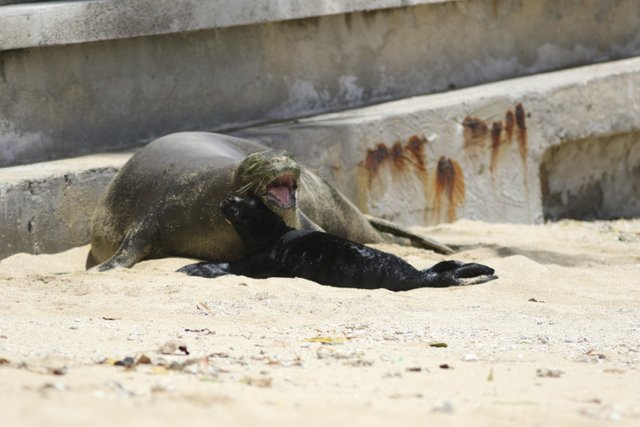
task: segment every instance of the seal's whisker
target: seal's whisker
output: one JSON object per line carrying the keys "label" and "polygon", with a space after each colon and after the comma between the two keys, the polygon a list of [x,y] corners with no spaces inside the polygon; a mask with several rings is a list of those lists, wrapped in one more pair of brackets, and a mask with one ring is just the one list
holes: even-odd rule
{"label": "seal's whisker", "polygon": [[251,190],[255,183],[255,180],[254,182],[250,182],[245,185],[238,190],[238,194],[242,194],[246,193],[250,190]]}

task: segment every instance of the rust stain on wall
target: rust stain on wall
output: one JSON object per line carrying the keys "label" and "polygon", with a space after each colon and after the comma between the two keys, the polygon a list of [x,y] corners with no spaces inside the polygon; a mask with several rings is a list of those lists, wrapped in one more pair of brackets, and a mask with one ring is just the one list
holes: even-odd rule
{"label": "rust stain on wall", "polygon": [[[425,220],[430,223],[446,221],[451,222],[457,218],[457,209],[465,202],[465,184],[463,171],[459,163],[454,160],[441,156],[433,172],[428,171],[425,145],[429,142],[423,135],[412,135],[404,143],[397,141],[390,146],[379,142],[375,147],[367,149],[365,157],[359,164],[358,173],[358,189],[357,204],[360,209],[366,212],[368,207],[369,194],[373,193],[381,195],[408,185],[409,195],[413,188],[412,181],[416,179],[420,181],[426,205]],[[475,136],[488,132],[487,124],[483,124],[476,129]]]}
{"label": "rust stain on wall", "polygon": [[424,145],[425,147],[427,140],[424,136],[413,135],[409,139],[405,147],[412,159],[412,162],[419,172],[426,174],[426,167],[425,163],[426,157]]}
{"label": "rust stain on wall", "polygon": [[486,123],[482,120],[476,117],[468,116],[463,120],[462,125],[464,128],[464,134],[465,146],[472,145],[475,143],[482,143],[488,133],[488,128]]}
{"label": "rust stain on wall", "polygon": [[527,158],[528,144],[527,138],[526,115],[523,107],[521,103],[518,103],[515,109],[515,119],[517,127],[517,134],[516,132],[521,158],[521,159],[526,169],[527,162]]}
{"label": "rust stain on wall", "polygon": [[[386,143],[380,142],[366,150],[364,158],[359,165],[357,173],[357,198],[356,203],[360,209],[366,212],[369,207],[370,194],[377,195],[377,200],[392,204],[396,199],[404,206],[397,208],[422,209],[412,200],[400,200],[399,197],[410,198],[418,196],[421,203],[425,203],[425,220],[428,224],[443,221],[454,221],[457,217],[457,211],[465,203],[466,191],[463,169],[457,161],[443,156],[438,159],[437,163],[427,168],[426,144],[430,142],[422,135],[412,135],[408,138]],[[527,179],[528,131],[526,122],[529,116],[521,102],[492,118],[482,118],[477,115],[470,114],[461,122],[464,140],[465,168],[474,168],[467,173],[480,173],[488,167],[491,177],[497,177],[502,162],[520,158],[524,172],[524,186],[528,188]]]}
{"label": "rust stain on wall", "polygon": [[459,164],[454,160],[449,159],[445,157],[440,157],[437,165],[435,189],[435,206],[436,214],[440,220],[443,207],[443,202],[446,202],[446,220],[450,222],[454,221],[457,217],[457,208],[465,201],[465,185],[463,171]]}
{"label": "rust stain on wall", "polygon": [[402,145],[399,141],[394,143],[393,147],[391,149],[391,158],[393,163],[394,169],[401,171],[405,170],[404,169],[405,163],[405,157],[404,150]]}
{"label": "rust stain on wall", "polygon": [[[390,147],[383,143],[379,143],[373,148],[367,150],[365,158],[359,165],[357,176],[358,182],[358,194],[356,203],[361,210],[367,213],[368,197],[375,180],[382,172],[383,168],[387,169],[395,180],[402,175],[410,174],[416,176],[426,188],[428,176],[426,165],[425,145],[428,141],[424,135],[412,135],[405,142],[399,141],[394,142]],[[378,188],[379,191],[386,191],[386,185],[381,182],[382,188]]]}
{"label": "rust stain on wall", "polygon": [[388,164],[392,167],[392,172],[408,172],[408,167],[413,167],[414,171],[420,174],[426,174],[424,145],[428,142],[424,136],[412,135],[403,146],[402,141],[397,141],[389,148],[383,143],[379,143],[374,149],[368,149],[365,159],[360,164],[368,173],[370,182],[373,177],[379,173],[380,169],[383,165]]}
{"label": "rust stain on wall", "polygon": [[373,149],[368,149],[364,164],[365,169],[372,173],[377,173],[380,167],[385,161],[388,155],[388,149],[384,144],[380,143]]}
{"label": "rust stain on wall", "polygon": [[490,170],[493,175],[499,159],[500,153],[500,146],[502,143],[502,122],[493,122],[491,130],[491,139],[492,143],[491,148],[491,159]]}
{"label": "rust stain on wall", "polygon": [[[464,141],[464,146],[467,151],[474,147],[473,156],[478,157],[478,150],[490,149],[490,170],[493,175],[497,170],[503,156],[504,150],[502,146],[506,144],[511,145],[515,136],[517,140],[520,157],[526,172],[528,145],[527,140],[526,113],[521,103],[517,103],[514,110],[510,109],[506,111],[503,120],[493,121],[490,126],[487,121],[474,116],[468,116],[462,121]],[[490,143],[489,147],[486,146],[487,135],[490,135]],[[475,161],[483,161],[479,159]]]}
{"label": "rust stain on wall", "polygon": [[513,111],[509,110],[508,110],[505,115],[505,129],[506,137],[508,141],[512,141],[513,137],[514,125],[514,120],[515,120]]}

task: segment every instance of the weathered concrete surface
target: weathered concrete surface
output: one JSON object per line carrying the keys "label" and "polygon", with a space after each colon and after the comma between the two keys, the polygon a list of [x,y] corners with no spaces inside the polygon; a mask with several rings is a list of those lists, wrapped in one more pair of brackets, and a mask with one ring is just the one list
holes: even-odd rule
{"label": "weathered concrete surface", "polygon": [[571,142],[550,148],[545,152],[540,170],[540,175],[544,217],[552,220],[570,217],[581,219],[624,218],[640,216],[640,132],[633,132],[604,137],[595,137]]}
{"label": "weathered concrete surface", "polygon": [[0,169],[0,259],[17,252],[40,253],[56,252],[88,243],[91,216],[99,198],[111,179],[131,154],[106,154]]}
{"label": "weathered concrete surface", "polygon": [[[640,215],[640,58],[507,81],[442,94],[419,97],[339,113],[320,116],[282,125],[248,129],[239,133],[294,152],[299,160],[328,177],[363,210],[408,224],[430,224],[461,218],[480,219],[493,222],[540,222],[546,214],[550,219],[576,213],[601,217]],[[117,169],[129,158],[130,154],[106,154],[27,166],[0,169],[0,258],[18,251],[52,252],[88,242],[89,220],[96,201]]]}
{"label": "weathered concrete surface", "polygon": [[[183,23],[199,23],[201,8],[211,7],[210,16],[228,19],[219,25],[244,24],[199,31],[67,45],[0,51],[0,167],[138,145],[164,134],[182,130],[221,130],[295,118],[545,71],[640,54],[640,3],[635,0],[541,0],[537,1],[503,0],[448,1],[372,11],[358,11],[366,3],[354,0],[334,10],[335,1],[294,2],[282,0],[263,10],[256,1],[174,2],[161,2],[176,20],[174,31],[190,30]],[[79,15],[51,15],[77,20],[77,26],[59,24],[48,26],[29,43],[38,44],[45,38],[76,43],[83,33],[88,41],[94,28],[121,30],[123,35],[131,35],[131,17],[138,13],[147,29],[171,27],[175,21],[159,19],[160,10],[146,2],[96,2],[50,3],[50,8],[80,8]],[[13,32],[7,30],[8,10],[42,10],[43,4],[0,7],[0,32],[6,40]],[[321,17],[262,23],[261,18],[286,19],[302,17],[303,4]],[[129,11],[121,16],[115,11],[97,17],[88,13],[117,4]],[[415,2],[380,1],[373,3],[383,7]],[[227,5],[226,14],[214,15],[220,5]],[[45,23],[47,14],[41,14],[39,25]],[[67,30],[77,32],[76,36],[65,36]]]}
{"label": "weathered concrete surface", "polygon": [[627,60],[500,82],[443,94],[420,97],[301,120],[297,123],[254,128],[239,132],[240,136],[255,138],[276,147],[290,150],[303,163],[321,172],[364,211],[407,224],[431,224],[463,218],[500,222],[540,223],[544,215],[540,171],[545,152],[573,147],[569,155],[546,155],[552,160],[545,163],[546,190],[554,209],[570,204],[570,198],[587,192],[589,183],[605,181],[600,200],[588,198],[584,202],[597,204],[600,211],[613,217],[640,215],[640,58]]}
{"label": "weathered concrete surface", "polygon": [[[35,5],[23,5],[0,9],[0,50],[81,43],[154,35],[176,33],[306,18],[434,3],[450,2],[459,0],[277,0],[265,2],[234,0],[128,0],[77,1],[49,2],[45,1]],[[32,3],[36,0],[0,0],[0,4]]]}

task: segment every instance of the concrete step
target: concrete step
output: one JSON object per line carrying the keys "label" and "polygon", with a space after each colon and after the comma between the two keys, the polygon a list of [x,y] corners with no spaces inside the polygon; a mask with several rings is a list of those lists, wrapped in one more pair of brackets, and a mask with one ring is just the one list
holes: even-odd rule
{"label": "concrete step", "polygon": [[[600,217],[640,215],[640,58],[625,60],[504,81],[440,94],[417,97],[269,126],[244,129],[236,134],[262,141],[270,146],[288,149],[302,162],[326,176],[364,211],[409,225],[430,224],[464,218],[498,222],[538,223],[544,219],[575,215]],[[116,171],[130,157],[130,153],[104,154],[38,164],[0,169],[0,258],[21,251],[36,253],[57,251],[87,243],[91,213],[98,198]]]}
{"label": "concrete step", "polygon": [[133,153],[127,153],[108,153],[6,168],[0,168],[0,259],[18,252],[37,253],[53,253],[86,244],[88,240],[91,217],[98,199],[112,178]]}

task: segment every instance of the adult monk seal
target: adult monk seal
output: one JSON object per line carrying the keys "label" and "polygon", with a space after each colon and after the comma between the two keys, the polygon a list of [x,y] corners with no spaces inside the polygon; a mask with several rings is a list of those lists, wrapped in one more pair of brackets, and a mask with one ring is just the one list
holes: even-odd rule
{"label": "adult monk seal", "polygon": [[324,285],[369,289],[384,288],[394,291],[403,291],[424,287],[443,287],[481,283],[496,278],[492,268],[476,263],[463,263],[459,261],[443,261],[428,269],[419,271],[397,256],[368,247],[337,236],[319,231],[293,229],[255,197],[245,198],[231,197],[222,203],[221,208],[225,216],[233,225],[250,255],[244,258],[226,263],[216,263],[206,262],[188,265],[178,270],[194,276],[215,277],[227,274],[243,275],[254,278],[279,277],[299,277],[308,279]]}
{"label": "adult monk seal", "polygon": [[[159,138],[145,146],[128,161],[113,179],[99,203],[93,216],[91,232],[91,248],[87,261],[87,268],[97,265],[100,271],[118,267],[130,267],[142,259],[175,256],[182,256],[212,261],[231,261],[247,255],[240,239],[232,226],[226,222],[219,209],[220,203],[231,195],[257,196],[292,228],[319,229],[362,243],[382,242],[384,238],[369,222],[376,223],[375,219],[368,219],[336,189],[323,179],[298,164],[288,152],[270,149],[256,142],[214,133],[196,132],[181,132]],[[406,231],[411,240],[426,246],[438,244]],[[404,231],[398,226],[399,236]],[[444,252],[449,248],[439,246]]]}

